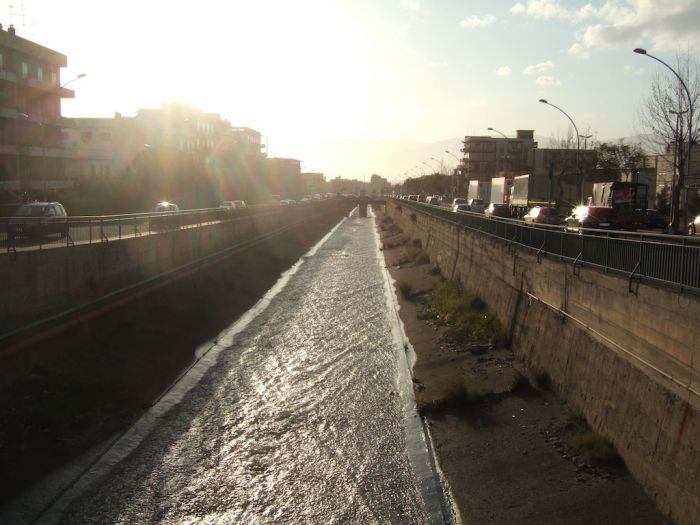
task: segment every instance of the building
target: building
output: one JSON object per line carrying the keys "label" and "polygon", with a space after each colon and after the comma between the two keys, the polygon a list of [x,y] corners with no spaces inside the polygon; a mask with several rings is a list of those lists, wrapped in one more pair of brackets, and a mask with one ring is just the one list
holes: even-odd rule
{"label": "building", "polygon": [[25,199],[40,197],[49,191],[70,185],[65,176],[65,161],[71,154],[63,147],[61,131],[65,123],[61,116],[61,98],[74,98],[74,92],[65,87],[70,81],[60,85],[60,70],[67,65],[67,56],[18,36],[13,25],[4,31],[0,25],[0,91],[3,95],[0,99],[0,187],[10,192],[9,200]]}
{"label": "building", "polygon": [[[579,202],[582,185],[584,196],[597,176],[594,172],[598,154],[593,150],[580,150],[565,148],[538,148],[538,142],[534,140],[534,130],[516,130],[516,137],[466,136],[461,150],[464,155],[459,166],[452,172],[457,195],[466,195],[469,180],[489,181],[495,177],[513,177],[524,174],[547,175],[551,172],[557,176],[563,189],[562,200],[570,203]],[[576,171],[577,158],[583,181],[579,181]]]}
{"label": "building", "polygon": [[274,195],[278,195],[282,198],[286,198],[297,199],[301,197],[303,190],[301,182],[301,161],[296,159],[275,157],[266,159],[265,165],[265,177],[260,179],[260,183],[270,191],[270,196]]}
{"label": "building", "polygon": [[321,172],[304,172],[300,174],[301,178],[303,190],[302,189],[304,195],[311,196],[318,194],[322,194],[326,193],[326,183],[324,174]]}

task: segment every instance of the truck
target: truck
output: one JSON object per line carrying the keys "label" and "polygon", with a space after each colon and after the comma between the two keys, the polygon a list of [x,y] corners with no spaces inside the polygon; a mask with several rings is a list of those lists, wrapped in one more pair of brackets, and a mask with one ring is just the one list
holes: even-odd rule
{"label": "truck", "polygon": [[510,193],[513,183],[513,177],[494,177],[491,182],[491,188],[490,203],[509,203],[510,197]]}
{"label": "truck", "polygon": [[511,213],[513,217],[522,218],[527,212],[531,208],[535,206],[557,206],[556,197],[558,193],[558,176],[527,174],[514,177],[513,182],[512,193],[510,199]]}
{"label": "truck", "polygon": [[627,230],[635,230],[644,226],[646,222],[646,210],[648,206],[648,185],[641,183],[618,181],[598,183],[593,184],[593,194],[589,201],[589,206],[613,208],[612,221],[616,228]]}
{"label": "truck", "polygon": [[489,202],[490,198],[491,188],[491,181],[470,180],[469,182],[467,198],[467,204],[473,199],[482,199],[485,203]]}

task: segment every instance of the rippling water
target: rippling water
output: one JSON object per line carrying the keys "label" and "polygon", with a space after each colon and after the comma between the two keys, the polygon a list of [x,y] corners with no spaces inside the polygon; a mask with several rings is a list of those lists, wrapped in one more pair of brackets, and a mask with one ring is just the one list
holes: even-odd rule
{"label": "rippling water", "polygon": [[408,457],[400,388],[402,350],[391,337],[392,319],[386,303],[383,271],[371,220],[354,217],[347,219],[312,256],[308,257],[266,308],[240,332],[222,340],[230,342],[207,373],[176,407],[166,413],[139,447],[69,508],[63,517],[64,523],[402,523],[425,523],[431,521]]}

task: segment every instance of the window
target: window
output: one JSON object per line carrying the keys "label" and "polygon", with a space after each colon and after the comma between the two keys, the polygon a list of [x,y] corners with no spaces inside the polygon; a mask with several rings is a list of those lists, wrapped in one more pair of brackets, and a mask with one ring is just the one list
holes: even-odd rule
{"label": "window", "polygon": [[58,83],[58,77],[56,71],[52,71],[51,74],[51,83],[55,85],[59,84]]}
{"label": "window", "polygon": [[43,69],[42,67],[38,67],[37,70],[37,80],[41,82],[43,82],[44,78],[43,77]]}
{"label": "window", "polygon": [[100,135],[100,140],[105,141],[110,141],[111,139],[111,133],[109,132],[101,132]]}
{"label": "window", "polygon": [[0,53],[0,67],[4,67],[4,64],[3,57],[2,53]]}
{"label": "window", "polygon": [[[87,143],[91,142],[92,138],[92,132],[87,131],[85,132],[81,132],[80,136],[81,140],[81,142],[86,143]],[[94,165],[93,168],[94,170]]]}
{"label": "window", "polygon": [[21,67],[22,74],[22,78],[27,78],[29,70],[28,64],[26,62],[22,62]]}

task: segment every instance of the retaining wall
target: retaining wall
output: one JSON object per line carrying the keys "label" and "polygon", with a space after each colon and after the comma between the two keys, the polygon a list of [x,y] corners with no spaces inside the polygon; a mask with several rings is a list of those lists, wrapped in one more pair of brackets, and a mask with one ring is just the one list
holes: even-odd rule
{"label": "retaining wall", "polygon": [[587,268],[574,268],[572,264],[554,260],[481,233],[467,230],[391,200],[387,205],[387,213],[412,238],[421,240],[432,261],[437,263],[445,276],[458,278],[467,289],[483,298],[508,331],[514,351],[532,368],[548,372],[555,390],[575,409],[581,411],[594,429],[611,440],[633,474],[664,512],[679,524],[696,523],[700,510],[700,379],[698,373],[700,354],[700,299],[636,282],[630,290],[628,279]]}
{"label": "retaining wall", "polygon": [[340,216],[352,207],[348,202],[325,201],[304,206],[282,206],[260,213],[199,227],[175,229],[170,231],[92,244],[79,244],[69,247],[50,247],[39,250],[0,254],[0,287],[3,299],[0,303],[0,336],[14,329],[114,293],[160,277],[203,259],[231,250],[273,234],[282,234],[305,221],[319,220],[330,214]]}

